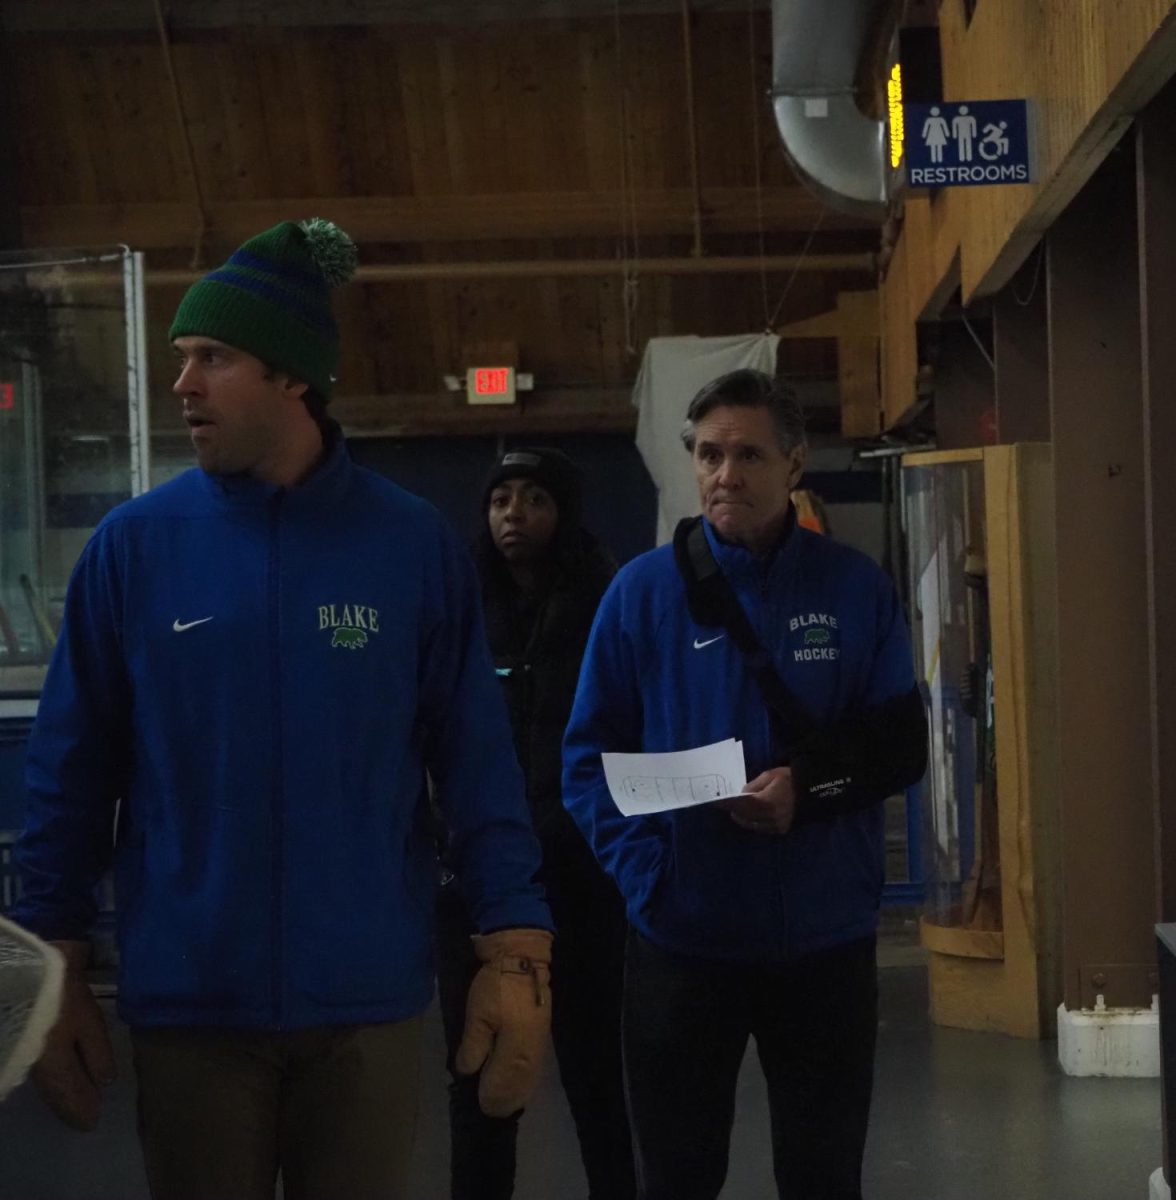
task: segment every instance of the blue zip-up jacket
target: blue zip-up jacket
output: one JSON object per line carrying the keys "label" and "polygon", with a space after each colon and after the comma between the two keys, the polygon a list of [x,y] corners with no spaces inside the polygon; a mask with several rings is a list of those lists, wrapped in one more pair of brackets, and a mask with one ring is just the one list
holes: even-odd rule
{"label": "blue zip-up jacket", "polygon": [[551,924],[535,875],[540,862],[500,691],[485,644],[477,583],[469,557],[432,506],[352,463],[340,439],[307,482],[290,490],[194,470],[112,511],[97,528],[75,569],[28,753],[29,815],[16,855],[25,886],[15,919],[46,938],[84,938],[94,918],[93,890],[113,855],[120,954],[119,1012],[130,1025],[220,1025],[274,1029],[401,1019],[424,1010],[432,994],[431,924],[436,879],[424,770],[434,779],[475,922],[482,929]]}
{"label": "blue zip-up jacket", "polygon": [[[720,627],[695,625],[688,611],[684,586],[668,544],[634,560],[619,572],[601,604],[588,645],[565,743],[564,794],[565,804],[626,899],[629,921],[648,939],[668,950],[713,960],[780,963],[874,933],[884,870],[883,813],[880,803],[833,819],[810,821],[782,837],[745,832],[713,804],[642,817],[624,817],[609,796],[601,763],[602,751],[659,752],[690,749],[733,737],[742,740],[748,779],[784,763],[785,749],[774,744],[767,707],[742,654]],[[909,636],[893,584],[873,561],[859,552],[795,525],[771,557],[760,560],[743,548],[721,542],[704,521],[710,545],[780,676],[817,723],[825,725],[850,711],[908,693],[914,684]]]}

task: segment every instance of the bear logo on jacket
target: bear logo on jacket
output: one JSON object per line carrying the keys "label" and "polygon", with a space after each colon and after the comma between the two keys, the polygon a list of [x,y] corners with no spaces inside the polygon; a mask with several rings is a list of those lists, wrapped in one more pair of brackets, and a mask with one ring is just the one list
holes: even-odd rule
{"label": "bear logo on jacket", "polygon": [[377,609],[364,605],[330,604],[317,607],[319,631],[332,629],[331,647],[341,647],[355,650],[367,646],[370,639],[369,635],[379,633],[379,614]]}

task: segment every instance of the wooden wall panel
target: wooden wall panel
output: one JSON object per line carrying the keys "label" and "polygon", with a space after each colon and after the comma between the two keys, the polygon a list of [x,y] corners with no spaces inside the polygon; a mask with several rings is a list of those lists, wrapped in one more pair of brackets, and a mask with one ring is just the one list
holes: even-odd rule
{"label": "wooden wall panel", "polygon": [[[311,195],[310,147],[303,126],[303,91],[298,86],[298,76],[291,66],[289,39],[272,35],[258,41],[254,49],[253,67],[262,104],[254,116],[263,125],[268,152],[272,195]],[[362,134],[365,144],[374,144],[366,125]],[[170,108],[164,116],[172,125],[176,123]],[[385,122],[378,122],[380,129],[387,128]]]}
{"label": "wooden wall panel", "polygon": [[[59,52],[46,51],[37,61],[34,70],[25,51],[14,49],[10,56],[14,102],[19,113],[26,113],[31,102],[37,104],[38,124],[44,124],[45,132],[40,136],[30,136],[23,121],[17,137],[19,170],[16,183],[22,203],[31,193],[58,201],[97,202],[97,183],[85,128],[71,119],[68,110],[69,84],[64,75],[65,55]],[[56,130],[56,136],[50,136],[48,130]]]}
{"label": "wooden wall panel", "polygon": [[[84,203],[107,199],[120,199],[111,191],[120,176],[103,168],[116,165],[112,159],[105,124],[98,119],[98,94],[93,53],[82,53],[72,56],[72,62],[65,55],[54,56],[52,82],[66,97],[72,93],[73,107],[66,106],[61,115],[71,154],[59,179],[65,190],[60,194]],[[29,163],[30,170],[22,175],[20,186],[26,192],[38,183],[36,169],[40,164],[35,159]],[[39,148],[43,153],[53,153],[53,139],[44,135]],[[26,112],[30,104],[22,93],[18,91],[20,111]]]}
{"label": "wooden wall panel", "polygon": [[275,190],[268,122],[257,119],[257,114],[264,113],[264,98],[259,81],[256,47],[235,41],[210,67],[210,92],[220,100],[221,112],[215,115],[224,131],[223,155],[234,168],[222,194],[240,199],[274,194]]}
{"label": "wooden wall panel", "polygon": [[[106,129],[105,146],[98,144],[107,153],[118,154],[118,145],[126,136],[126,131],[140,129],[147,107],[157,97],[159,85],[158,56],[145,56],[137,46],[119,46],[104,54],[94,53],[88,57],[89,97],[93,105],[84,129],[100,122]],[[154,198],[161,186],[167,186],[172,176],[173,165],[169,160],[170,140],[164,140],[162,147],[140,145],[138,154],[119,156],[119,172],[114,175],[107,175],[108,162],[99,163],[99,171],[115,198],[127,202]]]}
{"label": "wooden wall panel", "polygon": [[1050,440],[1048,337],[1048,321],[1044,265],[1045,250],[1043,245],[993,302],[994,359],[995,363],[997,440],[1001,443]]}
{"label": "wooden wall panel", "polygon": [[964,301],[994,293],[1008,280],[1058,214],[1078,192],[1130,121],[1131,115],[1159,89],[1176,63],[1176,0],[1045,0],[1029,5],[1020,0],[984,0],[967,26],[959,0],[944,0],[939,9],[945,98],[971,99],[1028,98],[1034,105],[1039,181],[1031,185],[948,189],[936,197],[941,228],[934,240],[911,248],[912,254],[929,260],[919,274],[940,279],[958,251]]}
{"label": "wooden wall panel", "polygon": [[[908,279],[888,285],[887,337],[898,340],[884,355],[897,362],[908,356],[913,336],[905,321],[934,315],[959,284],[964,303],[997,292],[1019,268],[1042,235],[1085,184],[1129,124],[1134,112],[1159,90],[1176,65],[1176,0],[1038,0],[983,0],[969,26],[965,21],[962,0],[946,0],[938,6],[945,96],[949,99],[1028,98],[1033,104],[1038,182],[1030,185],[944,189],[929,200],[912,196],[906,203],[906,223],[894,261],[903,264]],[[884,400],[889,414],[903,411],[908,399],[905,371],[895,382],[901,392]],[[912,292],[900,306],[896,294],[908,286]]]}
{"label": "wooden wall panel", "polygon": [[935,413],[936,445],[942,450],[963,449],[977,446],[992,440],[989,432],[993,424],[995,397],[994,372],[961,321],[945,321],[933,332],[939,343],[933,384]]}
{"label": "wooden wall panel", "polygon": [[879,295],[876,290],[843,292],[837,297],[838,335],[838,377],[841,406],[841,432],[845,438],[875,438],[881,431],[881,398],[879,378]]}
{"label": "wooden wall panel", "polygon": [[1057,659],[1058,769],[1062,840],[1065,1001],[1068,1009],[1091,1008],[1100,990],[1108,1006],[1149,1006],[1153,992],[1155,896],[1151,729],[1140,301],[1134,165],[1129,154],[1114,155],[1051,231],[1047,242],[1050,396],[1056,506],[1055,525],[1058,589]]}
{"label": "wooden wall panel", "polygon": [[883,428],[889,429],[900,423],[916,402],[917,353],[916,313],[913,309],[913,300],[918,288],[911,282],[910,241],[904,236],[896,247],[880,287],[880,319]]}
{"label": "wooden wall panel", "polygon": [[617,118],[618,80],[614,39],[611,26],[600,23],[587,26],[577,40],[577,69],[567,82],[576,89],[580,97],[584,123],[584,165],[587,176],[599,189],[611,191],[620,187],[619,151],[620,143],[619,122]]}
{"label": "wooden wall panel", "polygon": [[[1176,643],[1176,556],[1172,552],[1172,529],[1176,514],[1176,475],[1171,466],[1171,451],[1176,442],[1176,410],[1171,401],[1176,388],[1176,341],[1171,334],[1172,314],[1176,307],[1176,165],[1171,150],[1172,129],[1176,123],[1176,85],[1170,85],[1139,119],[1136,131],[1137,197],[1139,216],[1142,313],[1142,352],[1144,412],[1144,467],[1150,667],[1150,711],[1153,748],[1152,787],[1156,805],[1157,918],[1163,922],[1176,920]],[[1176,1113],[1168,1111],[1169,1131]]]}
{"label": "wooden wall panel", "polygon": [[[364,153],[354,141],[353,127],[348,121],[346,81],[363,52],[358,38],[349,37],[322,44],[306,39],[298,39],[294,46],[294,78],[303,98],[302,106],[309,149],[310,194],[324,196],[347,195],[352,189],[353,163]],[[271,116],[270,124],[283,115],[279,112]],[[432,102],[436,97],[430,92],[427,99]]]}

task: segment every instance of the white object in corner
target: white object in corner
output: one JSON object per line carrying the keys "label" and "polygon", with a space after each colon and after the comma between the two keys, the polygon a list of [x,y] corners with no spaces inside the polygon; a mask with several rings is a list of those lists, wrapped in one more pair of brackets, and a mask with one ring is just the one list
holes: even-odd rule
{"label": "white object in corner", "polygon": [[1164,1178],[1163,1169],[1158,1167],[1150,1178],[1149,1193],[1149,1200],[1171,1200],[1171,1190]]}
{"label": "white object in corner", "polygon": [[1095,1009],[1067,1010],[1063,1004],[1058,1010],[1058,1057],[1062,1069],[1071,1076],[1138,1077],[1158,1077],[1160,1073],[1159,1022],[1158,996],[1154,996],[1151,1009],[1107,1008],[1099,995]]}

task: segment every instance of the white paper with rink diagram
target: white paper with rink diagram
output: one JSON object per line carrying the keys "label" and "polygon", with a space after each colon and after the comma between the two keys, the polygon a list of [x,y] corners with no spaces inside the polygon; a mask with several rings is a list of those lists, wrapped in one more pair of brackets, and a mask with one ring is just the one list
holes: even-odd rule
{"label": "white paper with rink diagram", "polygon": [[607,785],[619,811],[628,816],[656,813],[708,803],[741,793],[747,781],[742,743],[734,738],[686,751],[640,754],[602,753],[602,761]]}

